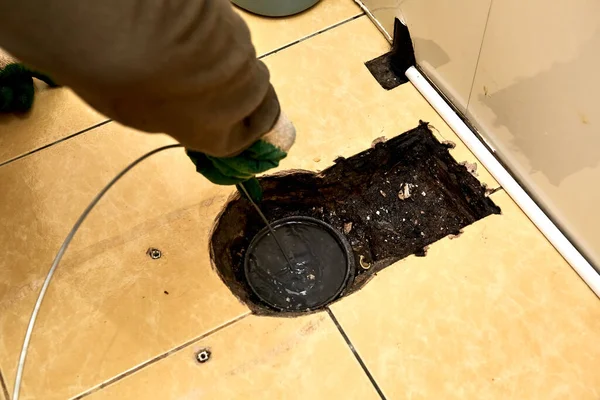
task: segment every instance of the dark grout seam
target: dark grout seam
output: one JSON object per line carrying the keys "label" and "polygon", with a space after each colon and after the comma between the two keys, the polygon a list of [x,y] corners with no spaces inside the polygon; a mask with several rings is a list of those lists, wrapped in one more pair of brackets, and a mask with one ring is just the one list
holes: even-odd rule
{"label": "dark grout seam", "polygon": [[348,346],[354,355],[364,372],[367,376],[382,400],[387,400],[381,389],[368,369],[347,335],[341,326],[333,313],[328,306],[326,309],[329,315]]}
{"label": "dark grout seam", "polygon": [[10,395],[5,381],[1,369],[0,372],[0,385],[2,389],[2,391],[6,400],[10,400]]}
{"label": "dark grout seam", "polygon": [[168,357],[193,344],[207,337],[240,321],[250,315],[252,314],[248,312],[211,330],[176,347],[147,361],[120,374],[70,399],[73,400],[79,400],[101,390],[151,365]]}
{"label": "dark grout seam", "polygon": [[293,46],[314,37],[345,24],[361,17],[365,16],[364,10],[363,12],[357,15],[348,18],[335,24],[328,27],[315,32],[309,35],[295,41],[281,47],[267,52],[267,53],[261,55],[257,58],[260,60],[274,54]]}
{"label": "dark grout seam", "polygon": [[104,121],[83,130],[70,135],[63,138],[30,151],[26,153],[0,163],[0,167],[21,159],[48,148],[80,135],[87,132],[112,122],[113,120],[109,119]]}

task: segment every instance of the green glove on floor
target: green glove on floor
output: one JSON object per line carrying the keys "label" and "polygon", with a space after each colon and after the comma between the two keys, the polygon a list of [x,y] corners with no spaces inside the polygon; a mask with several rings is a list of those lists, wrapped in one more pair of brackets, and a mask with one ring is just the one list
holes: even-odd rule
{"label": "green glove on floor", "polygon": [[190,150],[185,150],[196,166],[196,170],[213,183],[221,185],[238,185],[243,184],[253,200],[260,201],[262,197],[262,191],[255,176],[278,166],[280,161],[286,157],[288,152],[295,140],[295,128],[286,116],[281,113],[274,127],[256,142],[237,156],[220,158],[207,155],[203,153]]}
{"label": "green glove on floor", "polygon": [[58,87],[49,77],[28,68],[22,64],[18,63],[11,63],[0,69],[0,113],[20,113],[29,111],[32,106],[34,99],[34,86],[33,77],[41,80],[51,87]]}

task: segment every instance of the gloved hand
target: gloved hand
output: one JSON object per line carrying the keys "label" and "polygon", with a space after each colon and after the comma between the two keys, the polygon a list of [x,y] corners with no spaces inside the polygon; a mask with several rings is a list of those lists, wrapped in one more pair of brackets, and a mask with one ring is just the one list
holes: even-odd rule
{"label": "gloved hand", "polygon": [[286,157],[288,152],[295,140],[295,127],[282,111],[273,128],[248,148],[236,156],[230,157],[215,157],[191,150],[185,150],[196,166],[196,170],[213,183],[221,185],[235,185],[244,184],[250,195],[255,200],[260,200],[262,192],[255,178],[256,175],[278,166],[280,161]]}
{"label": "gloved hand", "polygon": [[43,81],[51,87],[58,87],[49,77],[28,68],[19,62],[0,48],[0,113],[20,113],[29,111],[32,106],[35,92],[33,78],[39,79]]}
{"label": "gloved hand", "polygon": [[4,68],[0,68],[0,113],[23,113],[29,111],[33,104],[35,92],[33,78],[39,79],[45,82],[49,87],[59,87],[51,79],[43,74],[34,71],[19,63],[7,64]]}

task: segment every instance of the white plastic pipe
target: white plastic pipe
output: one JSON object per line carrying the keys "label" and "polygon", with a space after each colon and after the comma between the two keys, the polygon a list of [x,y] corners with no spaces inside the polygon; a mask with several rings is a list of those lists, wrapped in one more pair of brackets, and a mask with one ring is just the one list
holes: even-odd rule
{"label": "white plastic pipe", "polygon": [[415,67],[413,66],[406,71],[406,76],[423,96],[493,176],[503,188],[556,249],[586,283],[600,299],[600,275],[592,266],[579,252],[530,197],[487,148]]}

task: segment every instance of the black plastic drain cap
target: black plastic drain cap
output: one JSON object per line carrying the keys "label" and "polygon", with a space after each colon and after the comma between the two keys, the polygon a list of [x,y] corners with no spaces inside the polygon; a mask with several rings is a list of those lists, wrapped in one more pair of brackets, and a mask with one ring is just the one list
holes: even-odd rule
{"label": "black plastic drain cap", "polygon": [[322,308],[340,296],[351,280],[354,274],[354,257],[349,243],[341,233],[322,221],[308,217],[290,217],[273,222],[272,227],[293,266],[289,265],[268,228],[263,229],[254,237],[246,253],[244,268],[247,281],[254,293],[267,305],[278,310],[288,312],[303,312]]}

